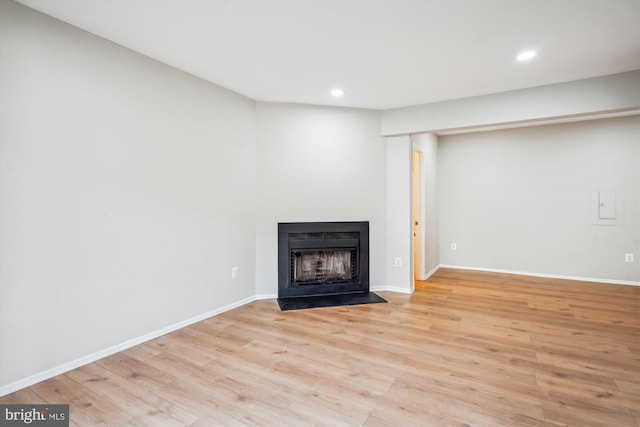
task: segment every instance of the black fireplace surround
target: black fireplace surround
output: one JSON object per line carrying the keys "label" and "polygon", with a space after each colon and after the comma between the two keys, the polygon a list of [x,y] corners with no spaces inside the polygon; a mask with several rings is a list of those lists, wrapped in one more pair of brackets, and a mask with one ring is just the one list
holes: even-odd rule
{"label": "black fireplace surround", "polygon": [[324,297],[329,297],[334,301],[357,301],[331,304],[325,302],[319,306],[338,305],[349,305],[383,301],[369,301],[372,296],[380,298],[369,292],[369,222],[363,222],[303,222],[278,224],[278,302],[284,311],[286,306],[296,307],[288,309],[308,308],[304,302],[301,307],[298,302],[320,301]]}

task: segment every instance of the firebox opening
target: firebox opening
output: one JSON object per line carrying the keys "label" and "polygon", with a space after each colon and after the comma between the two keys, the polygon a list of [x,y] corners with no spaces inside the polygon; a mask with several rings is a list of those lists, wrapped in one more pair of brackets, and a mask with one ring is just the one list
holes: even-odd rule
{"label": "firebox opening", "polygon": [[321,283],[329,284],[349,282],[355,279],[357,275],[357,251],[354,247],[345,249],[331,250],[307,250],[309,251],[295,250],[291,250],[291,283],[294,285],[311,285]]}

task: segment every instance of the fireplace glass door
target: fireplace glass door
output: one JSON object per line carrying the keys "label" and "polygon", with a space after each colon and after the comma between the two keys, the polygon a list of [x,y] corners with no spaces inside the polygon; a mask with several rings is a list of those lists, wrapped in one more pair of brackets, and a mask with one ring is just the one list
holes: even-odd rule
{"label": "fireplace glass door", "polygon": [[369,222],[324,222],[278,223],[278,299],[369,292]]}
{"label": "fireplace glass door", "polygon": [[323,250],[313,250],[307,251],[295,250],[291,252],[291,282],[298,285],[324,283],[331,284],[352,281],[356,275],[356,248],[349,249]]}

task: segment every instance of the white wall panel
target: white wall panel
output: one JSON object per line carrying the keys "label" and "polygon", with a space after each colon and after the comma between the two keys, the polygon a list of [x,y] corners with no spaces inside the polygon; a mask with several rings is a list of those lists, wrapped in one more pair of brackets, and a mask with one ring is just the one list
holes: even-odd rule
{"label": "white wall panel", "polygon": [[[638,253],[640,244],[639,183],[640,117],[627,117],[440,137],[438,163],[440,244],[440,264],[625,281],[639,281],[637,264],[624,262],[624,253]],[[626,219],[606,226],[593,221],[597,214],[594,180],[601,183],[606,176],[620,177],[618,187],[623,190],[616,199],[624,198],[615,215]],[[457,243],[457,251],[450,250],[450,243]]]}

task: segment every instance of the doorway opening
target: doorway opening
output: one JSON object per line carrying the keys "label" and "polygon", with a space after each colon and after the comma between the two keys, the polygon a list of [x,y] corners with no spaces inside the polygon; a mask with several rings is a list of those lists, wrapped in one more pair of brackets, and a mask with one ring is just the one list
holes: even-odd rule
{"label": "doorway opening", "polygon": [[422,280],[424,276],[424,253],[425,249],[424,244],[425,240],[424,233],[424,173],[423,152],[414,145],[412,155],[412,213],[413,235],[413,262],[414,280]]}

